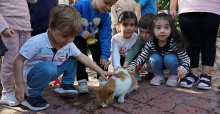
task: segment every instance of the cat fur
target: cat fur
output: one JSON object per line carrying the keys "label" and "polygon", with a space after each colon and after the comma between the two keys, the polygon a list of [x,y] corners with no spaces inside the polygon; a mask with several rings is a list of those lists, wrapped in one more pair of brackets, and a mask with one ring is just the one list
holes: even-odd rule
{"label": "cat fur", "polygon": [[[124,68],[120,68],[115,71],[115,75],[112,76],[107,82],[103,82],[103,80],[99,80],[101,84],[101,86],[96,89],[96,93],[98,101],[102,106],[103,107],[107,107],[114,99],[114,97],[118,96],[118,101],[119,103],[123,103],[124,102],[124,98],[127,93],[129,93],[134,90],[138,88],[138,83],[134,75],[130,73],[125,69]],[[105,85],[102,85],[103,84]]]}

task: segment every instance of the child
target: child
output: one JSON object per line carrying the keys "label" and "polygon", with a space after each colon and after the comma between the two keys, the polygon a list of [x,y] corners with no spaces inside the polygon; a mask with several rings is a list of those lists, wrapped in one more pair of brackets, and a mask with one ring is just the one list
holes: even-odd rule
{"label": "child", "polygon": [[47,32],[39,35],[35,36],[26,42],[21,48],[19,53],[16,57],[14,63],[15,83],[16,97],[19,102],[23,102],[21,104],[27,107],[32,110],[42,110],[48,107],[49,105],[46,100],[42,99],[43,92],[50,82],[51,81],[56,78],[63,73],[62,79],[62,83],[60,87],[54,90],[62,96],[72,97],[78,94],[73,85],[77,67],[76,59],[81,62],[87,66],[100,74],[104,78],[112,74],[104,71],[94,63],[91,59],[80,52],[73,42],[75,36],[79,34],[81,27],[80,14],[75,9],[70,6],[64,5],[59,5],[51,10],[49,17],[49,28]]}
{"label": "child", "polygon": [[137,39],[138,38],[138,34],[135,33],[135,31],[137,27],[138,22],[135,13],[134,13],[130,11],[124,11],[119,15],[118,22],[119,28],[121,32],[120,32],[113,36],[112,41],[112,61],[113,67],[116,71],[116,69],[123,66],[127,53],[130,49]]}
{"label": "child", "polygon": [[124,11],[130,11],[135,12],[135,8],[137,4],[134,0],[118,0],[111,8],[111,12],[110,12],[112,24],[111,23],[112,29],[112,34],[114,35],[118,33],[119,31],[120,33],[118,26],[118,18],[120,14]]}
{"label": "child", "polygon": [[166,85],[171,86],[176,86],[178,83],[178,77],[183,78],[186,74],[188,70],[190,62],[190,60],[188,56],[185,51],[185,48],[184,41],[180,35],[175,27],[174,22],[172,18],[169,14],[162,13],[155,16],[152,27],[154,34],[153,38],[150,38],[145,45],[145,46],[142,50],[141,54],[132,62],[128,68],[128,70],[133,71],[134,71],[137,66],[145,62],[146,58],[148,57],[150,52],[152,52],[152,54],[150,57],[150,63],[154,74],[155,74],[154,78],[150,81],[150,84],[155,85],[159,85],[164,82],[165,82],[163,74],[163,69],[165,68],[169,70],[170,75],[166,83]]}
{"label": "child", "polygon": [[31,36],[30,30],[31,31],[30,17],[28,9],[27,1],[31,3],[34,3],[38,0],[1,0],[0,3],[0,34],[3,42],[7,48],[8,50],[2,58],[1,74],[2,92],[2,96],[0,102],[2,104],[6,104],[11,106],[15,106],[19,104],[16,99],[14,93],[13,64],[14,59],[20,48],[26,40],[30,38]]}
{"label": "child", "polygon": [[138,20],[142,17],[140,16],[142,16],[149,13],[156,14],[156,9],[157,11],[156,4],[156,0],[139,0],[139,1],[135,9],[135,12],[137,16]]}
{"label": "child", "polygon": [[[144,17],[143,15],[139,21],[138,26],[140,33],[139,32],[139,37],[135,43],[131,48],[127,54],[123,67],[126,68],[127,68],[131,61],[134,59],[144,46],[147,41],[148,41],[151,36],[152,38],[151,29],[153,20],[155,16],[154,14],[145,14]],[[150,71],[149,56],[148,59],[146,61],[148,73],[145,77],[146,80],[149,80],[153,78],[154,74],[150,72],[153,72],[151,71]],[[141,77],[140,77],[138,72],[143,65],[140,65],[140,69],[138,66],[136,69],[135,73],[134,73],[137,79],[140,80],[141,80]]]}
{"label": "child", "polygon": [[[117,0],[79,0],[74,6],[80,13],[83,26],[83,28],[80,33],[75,39],[74,42],[81,52],[87,55],[88,48],[90,50],[93,59],[96,63],[98,65],[102,68],[106,70],[108,69],[109,63],[108,59],[110,56],[111,36],[111,20],[108,11],[110,10],[111,6],[115,4]],[[86,67],[82,63],[78,62],[77,73],[78,89],[79,93],[87,93],[89,92],[87,84],[88,78],[88,74],[86,71]],[[94,39],[94,42],[90,42],[90,39]],[[99,76],[97,73],[97,78],[99,78]]]}

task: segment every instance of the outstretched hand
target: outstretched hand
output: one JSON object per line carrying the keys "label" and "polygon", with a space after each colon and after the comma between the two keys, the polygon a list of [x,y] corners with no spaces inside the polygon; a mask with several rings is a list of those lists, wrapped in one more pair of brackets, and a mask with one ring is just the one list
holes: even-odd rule
{"label": "outstretched hand", "polygon": [[99,75],[102,76],[105,80],[109,80],[107,79],[116,73],[113,72],[101,71],[103,72]]}

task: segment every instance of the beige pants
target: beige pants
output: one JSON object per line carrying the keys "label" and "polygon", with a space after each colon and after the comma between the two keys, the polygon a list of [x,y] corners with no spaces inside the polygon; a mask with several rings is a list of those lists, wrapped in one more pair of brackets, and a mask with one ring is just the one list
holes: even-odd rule
{"label": "beige pants", "polygon": [[3,89],[2,91],[2,95],[3,95],[7,92],[15,91],[14,90],[14,85],[13,64],[14,60],[16,56],[17,55],[20,48],[31,36],[31,35],[30,31],[24,31],[14,30],[15,32],[12,37],[8,38],[6,38],[3,36],[2,35],[2,39],[4,43],[8,49],[8,50],[2,58],[1,75],[1,81]]}

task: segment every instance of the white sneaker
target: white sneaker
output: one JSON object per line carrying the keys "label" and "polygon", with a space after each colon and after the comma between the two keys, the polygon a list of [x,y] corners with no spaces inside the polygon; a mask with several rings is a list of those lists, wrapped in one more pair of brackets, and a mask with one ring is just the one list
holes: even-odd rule
{"label": "white sneaker", "polygon": [[167,86],[171,86],[172,87],[177,86],[178,82],[178,76],[171,75],[171,77],[170,75],[166,83]]}
{"label": "white sneaker", "polygon": [[153,78],[153,79],[150,80],[150,84],[157,86],[160,85],[160,84],[165,82],[164,76],[155,75]]}
{"label": "white sneaker", "polygon": [[83,80],[79,80],[78,83],[78,90],[79,94],[84,94],[89,93],[88,87],[87,84],[87,80],[85,79],[81,79]]}
{"label": "white sneaker", "polygon": [[10,92],[6,93],[2,98],[1,97],[0,104],[5,104],[11,106],[16,106],[20,104],[17,100],[15,96],[15,92]]}

